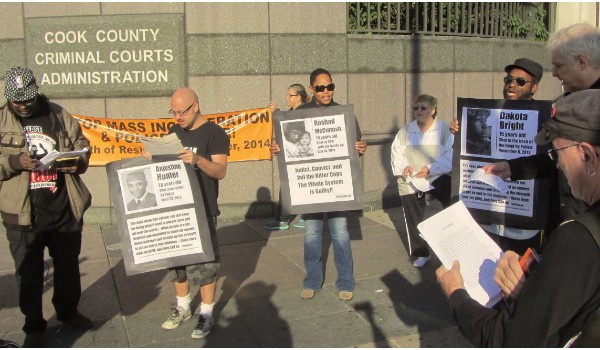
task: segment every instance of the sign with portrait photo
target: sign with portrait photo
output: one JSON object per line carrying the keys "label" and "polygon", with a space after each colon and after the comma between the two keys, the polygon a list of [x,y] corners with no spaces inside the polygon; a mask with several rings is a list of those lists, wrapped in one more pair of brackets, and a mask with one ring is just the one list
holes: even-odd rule
{"label": "sign with portrait photo", "polygon": [[191,165],[183,163],[176,155],[154,156],[151,161],[141,157],[123,160],[107,164],[110,192],[117,220],[117,227],[121,240],[124,264],[127,275],[131,275],[171,267],[187,265],[215,260],[208,226],[213,224],[207,220],[202,194],[194,169]]}
{"label": "sign with portrait photo", "polygon": [[363,183],[358,152],[355,148],[357,137],[357,124],[352,105],[322,108],[303,109],[284,112],[276,111],[274,117],[275,135],[281,150],[278,157],[278,161],[281,183],[281,199],[284,213],[299,214],[363,209]]}
{"label": "sign with portrait photo", "polygon": [[457,102],[460,129],[455,141],[453,157],[452,184],[452,195],[459,198],[470,211],[478,223],[487,224],[491,223],[526,229],[539,229],[545,226],[547,217],[549,184],[547,180],[528,180],[510,181],[506,193],[500,191],[491,185],[478,180],[469,181],[474,171],[490,163],[522,157],[532,156],[547,150],[548,146],[540,147],[535,144],[534,137],[551,114],[551,102],[530,100],[499,100],[458,98]]}

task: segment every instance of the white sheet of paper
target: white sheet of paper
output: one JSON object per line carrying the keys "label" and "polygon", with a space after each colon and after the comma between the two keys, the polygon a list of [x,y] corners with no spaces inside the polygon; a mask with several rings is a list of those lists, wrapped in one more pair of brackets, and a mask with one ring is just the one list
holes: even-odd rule
{"label": "white sheet of paper", "polygon": [[41,159],[39,164],[36,170],[40,170],[47,169],[53,165],[58,158],[65,158],[85,155],[88,151],[88,148],[84,148],[79,150],[64,152],[59,152],[54,149]]}
{"label": "white sheet of paper", "polygon": [[153,155],[165,155],[176,154],[179,150],[183,149],[183,146],[177,135],[173,133],[160,138],[140,137],[140,139],[146,151]]}
{"label": "white sheet of paper", "polygon": [[487,184],[493,187],[505,195],[508,194],[509,187],[507,182],[498,176],[491,174],[486,174],[483,168],[479,168],[473,172],[469,178],[467,182],[474,181],[479,181]]}
{"label": "white sheet of paper", "polygon": [[472,298],[484,306],[491,307],[501,299],[500,289],[493,280],[498,261],[503,254],[502,250],[498,246],[481,228],[472,217],[463,202],[458,202],[419,224],[418,228],[424,238],[447,269],[451,269],[453,260],[458,260],[460,264],[460,270],[463,277],[466,290]]}
{"label": "white sheet of paper", "polygon": [[425,178],[419,178],[412,176],[410,178],[410,182],[415,188],[416,189],[422,192],[427,192],[435,188],[435,187],[430,184]]}

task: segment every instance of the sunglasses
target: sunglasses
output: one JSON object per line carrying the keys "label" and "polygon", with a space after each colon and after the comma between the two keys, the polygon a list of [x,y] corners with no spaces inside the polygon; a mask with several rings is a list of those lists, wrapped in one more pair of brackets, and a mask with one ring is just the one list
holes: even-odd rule
{"label": "sunglasses", "polygon": [[413,109],[413,111],[424,111],[428,109],[430,107],[424,106],[414,106]]}
{"label": "sunglasses", "polygon": [[532,81],[529,81],[522,77],[508,77],[508,76],[503,78],[504,84],[507,85],[515,81],[519,87],[523,87],[523,86]]}
{"label": "sunglasses", "polygon": [[322,85],[314,86],[313,88],[315,92],[319,93],[325,91],[326,88],[329,91],[334,91],[335,89],[335,84],[333,83],[331,83],[327,85]]}

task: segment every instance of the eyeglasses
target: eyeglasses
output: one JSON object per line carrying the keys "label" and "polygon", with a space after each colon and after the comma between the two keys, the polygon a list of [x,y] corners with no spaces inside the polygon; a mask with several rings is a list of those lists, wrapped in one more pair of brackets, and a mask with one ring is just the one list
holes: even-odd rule
{"label": "eyeglasses", "polygon": [[532,81],[529,81],[522,77],[511,77],[507,76],[503,78],[504,84],[507,85],[515,81],[519,87],[523,87],[523,86]]}
{"label": "eyeglasses", "polygon": [[289,94],[288,93],[287,98],[289,98],[296,96],[300,96],[297,94]]}
{"label": "eyeglasses", "polygon": [[195,100],[192,104],[183,111],[174,111],[171,109],[170,108],[169,113],[174,117],[176,117],[178,115],[184,117],[196,102]]}
{"label": "eyeglasses", "polygon": [[577,146],[581,145],[578,143],[576,144],[575,144],[557,149],[555,149],[551,148],[551,149],[547,151],[548,156],[551,160],[556,161],[558,160],[558,151]]}
{"label": "eyeglasses", "polygon": [[428,109],[430,107],[424,106],[414,106],[413,109],[413,111],[424,111]]}
{"label": "eyeglasses", "polygon": [[333,83],[331,83],[327,85],[321,85],[315,86],[313,87],[314,91],[318,93],[322,92],[326,89],[329,91],[334,91],[335,89],[335,84]]}

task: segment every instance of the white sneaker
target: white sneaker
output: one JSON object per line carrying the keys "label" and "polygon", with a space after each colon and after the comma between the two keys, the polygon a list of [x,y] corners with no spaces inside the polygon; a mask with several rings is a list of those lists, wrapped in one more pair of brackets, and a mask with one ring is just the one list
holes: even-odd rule
{"label": "white sneaker", "polygon": [[190,309],[185,310],[180,308],[173,308],[170,317],[162,324],[162,328],[167,329],[174,329],[178,327],[181,323],[191,318],[192,314]]}
{"label": "white sneaker", "polygon": [[419,257],[413,262],[413,266],[415,267],[420,268],[426,265],[431,259],[432,258],[428,256],[426,257]]}

